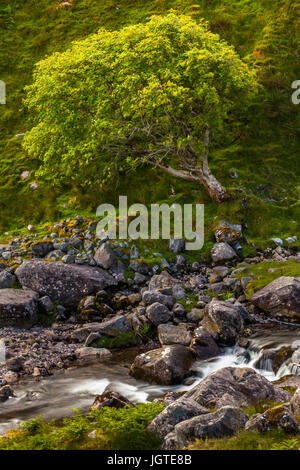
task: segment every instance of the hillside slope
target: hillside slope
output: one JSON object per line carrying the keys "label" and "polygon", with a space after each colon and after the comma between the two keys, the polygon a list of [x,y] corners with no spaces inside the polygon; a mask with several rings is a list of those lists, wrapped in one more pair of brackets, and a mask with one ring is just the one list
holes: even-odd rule
{"label": "hillside slope", "polygon": [[[14,229],[28,223],[39,222],[68,215],[74,211],[93,213],[101,202],[116,202],[116,194],[128,194],[129,201],[136,202],[137,189],[140,202],[147,203],[168,200],[173,187],[176,194],[176,202],[205,202],[207,237],[211,236],[210,228],[216,216],[243,223],[248,239],[262,246],[272,236],[300,235],[297,223],[300,213],[299,157],[300,143],[300,106],[295,106],[291,100],[291,83],[299,78],[300,42],[300,1],[242,0],[202,0],[197,2],[190,0],[167,1],[129,0],[110,1],[78,0],[63,2],[56,0],[41,0],[38,4],[33,0],[22,2],[16,0],[0,6],[0,79],[5,81],[7,86],[7,105],[1,105],[0,126],[1,139],[0,146],[0,230]],[[166,13],[171,8],[209,21],[212,30],[233,45],[244,60],[257,67],[261,90],[247,117],[247,126],[241,126],[240,136],[223,150],[216,150],[211,156],[211,166],[219,179],[237,195],[235,200],[218,206],[210,202],[199,186],[172,179],[152,169],[143,169],[138,172],[119,176],[117,190],[112,192],[110,187],[88,193],[80,187],[59,187],[53,182],[51,189],[40,180],[38,189],[30,190],[30,183],[35,182],[34,171],[40,162],[28,158],[21,146],[21,140],[16,134],[26,132],[30,127],[30,117],[23,106],[24,86],[31,82],[34,63],[53,52],[65,50],[73,40],[83,38],[104,26],[108,29],[117,29],[124,25],[145,21],[150,15]],[[30,177],[22,181],[21,174],[25,169],[30,171]],[[148,182],[155,177],[157,182],[150,192]],[[66,203],[69,209],[63,209]]]}

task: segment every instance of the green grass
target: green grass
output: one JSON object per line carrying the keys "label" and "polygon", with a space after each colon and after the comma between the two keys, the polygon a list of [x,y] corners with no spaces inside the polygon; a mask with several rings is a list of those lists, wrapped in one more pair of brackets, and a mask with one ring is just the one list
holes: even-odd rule
{"label": "green grass", "polygon": [[[146,404],[138,404],[131,408],[123,408],[119,409],[106,407],[99,410],[93,410],[85,416],[78,412],[73,418],[64,419],[62,423],[58,424],[53,421],[45,422],[42,417],[36,418],[28,421],[17,430],[8,431],[5,437],[0,438],[0,450],[71,450],[75,449],[108,450],[155,450],[160,448],[161,440],[157,435],[148,433],[146,429],[148,425],[163,408],[162,403],[155,402]],[[95,430],[97,436],[89,439],[88,435]]]}
{"label": "green grass", "polygon": [[300,435],[296,436],[289,436],[282,431],[273,430],[265,433],[255,432],[248,432],[243,430],[232,437],[227,437],[219,439],[201,440],[197,440],[188,447],[188,450],[298,450],[300,445]]}
{"label": "green grass", "polygon": [[266,261],[253,265],[246,265],[246,269],[242,272],[237,275],[238,278],[252,276],[253,280],[248,283],[246,295],[250,298],[255,292],[264,287],[271,282],[279,277],[283,276],[300,277],[300,264],[293,260],[288,260],[280,262],[272,261]]}

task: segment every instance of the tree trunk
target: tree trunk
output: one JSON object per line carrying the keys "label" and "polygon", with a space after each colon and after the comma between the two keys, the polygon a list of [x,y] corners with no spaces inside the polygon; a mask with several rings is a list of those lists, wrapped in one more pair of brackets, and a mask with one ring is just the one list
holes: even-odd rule
{"label": "tree trunk", "polygon": [[165,166],[156,162],[153,165],[162,169],[170,175],[174,177],[183,179],[189,181],[199,183],[205,187],[212,200],[221,203],[227,200],[228,198],[225,188],[223,188],[221,184],[210,171],[207,165],[204,166],[203,170],[198,169],[190,170],[178,170],[173,168],[169,166]]}

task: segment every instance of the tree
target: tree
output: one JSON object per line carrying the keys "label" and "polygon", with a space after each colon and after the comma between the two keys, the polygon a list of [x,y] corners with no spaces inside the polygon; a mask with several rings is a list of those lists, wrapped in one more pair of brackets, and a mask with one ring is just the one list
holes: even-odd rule
{"label": "tree", "polygon": [[221,145],[224,140],[224,127],[233,122],[233,117],[237,107],[246,106],[256,88],[255,74],[238,56],[234,49],[210,31],[204,21],[197,23],[189,17],[171,13],[165,16],[154,16],[147,23],[126,27],[118,31],[109,32],[103,29],[86,39],[74,43],[70,49],[62,53],[56,53],[36,65],[33,84],[27,87],[26,103],[32,112],[34,127],[25,135],[24,144],[27,151],[41,160],[39,174],[49,179],[58,178],[90,185],[91,178],[97,181],[112,177],[115,169],[121,171],[147,164],[160,168],[175,177],[203,184],[214,201],[223,202],[226,198],[226,191],[210,171],[208,163],[208,153],[210,145]]}

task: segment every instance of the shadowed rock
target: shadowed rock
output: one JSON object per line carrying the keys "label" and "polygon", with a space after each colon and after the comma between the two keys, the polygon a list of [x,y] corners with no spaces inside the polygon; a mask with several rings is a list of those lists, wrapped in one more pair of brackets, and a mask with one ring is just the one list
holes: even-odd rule
{"label": "shadowed rock", "polygon": [[37,322],[38,302],[38,294],[32,290],[10,289],[0,289],[0,327],[9,326],[24,328],[28,328],[32,326]]}

